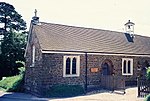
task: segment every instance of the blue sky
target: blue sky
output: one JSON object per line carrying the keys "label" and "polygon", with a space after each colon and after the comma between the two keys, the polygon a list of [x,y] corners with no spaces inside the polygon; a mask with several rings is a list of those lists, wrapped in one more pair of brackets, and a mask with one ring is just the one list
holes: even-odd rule
{"label": "blue sky", "polygon": [[94,28],[118,31],[124,32],[124,24],[129,20],[130,20],[135,23],[135,30],[134,30],[136,34],[147,36],[150,36],[150,0],[0,0],[11,4],[16,8],[16,9],[23,17],[23,18],[27,23],[27,27],[29,28],[30,21],[32,17],[33,15],[34,17],[34,9],[37,9],[38,13],[36,14],[40,17],[40,21],[45,22],[62,24],[69,25]]}

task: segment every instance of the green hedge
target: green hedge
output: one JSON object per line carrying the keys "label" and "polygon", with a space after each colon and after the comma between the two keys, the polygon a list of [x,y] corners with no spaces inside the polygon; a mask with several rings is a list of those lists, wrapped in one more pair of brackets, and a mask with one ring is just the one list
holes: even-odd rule
{"label": "green hedge", "polygon": [[8,77],[3,80],[0,81],[0,90],[7,91],[20,91],[23,81],[23,75],[15,75],[17,76]]}
{"label": "green hedge", "polygon": [[79,85],[56,85],[54,86],[53,86],[46,92],[46,96],[49,97],[69,97],[76,96],[80,95],[84,93],[84,91],[83,87],[82,87]]}

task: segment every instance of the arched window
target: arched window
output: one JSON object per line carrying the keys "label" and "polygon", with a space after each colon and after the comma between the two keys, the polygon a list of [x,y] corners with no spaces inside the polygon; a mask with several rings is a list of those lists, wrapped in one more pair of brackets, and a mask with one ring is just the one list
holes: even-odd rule
{"label": "arched window", "polygon": [[133,59],[131,58],[122,58],[122,75],[133,75]]}
{"label": "arched window", "polygon": [[126,60],[124,60],[123,65],[123,73],[126,73]]}
{"label": "arched window", "polygon": [[80,56],[74,56],[70,55],[68,56],[64,56],[63,60],[64,59],[63,63],[64,61],[63,66],[63,77],[76,77],[80,75]]}
{"label": "arched window", "polygon": [[129,59],[128,64],[128,73],[131,73],[131,61]]}
{"label": "arched window", "polygon": [[67,58],[66,63],[66,74],[70,74],[70,58]]}
{"label": "arched window", "polygon": [[34,67],[35,63],[35,46],[33,44],[32,49],[32,65],[30,66]]}
{"label": "arched window", "polygon": [[74,57],[72,61],[72,74],[76,74],[76,58]]}

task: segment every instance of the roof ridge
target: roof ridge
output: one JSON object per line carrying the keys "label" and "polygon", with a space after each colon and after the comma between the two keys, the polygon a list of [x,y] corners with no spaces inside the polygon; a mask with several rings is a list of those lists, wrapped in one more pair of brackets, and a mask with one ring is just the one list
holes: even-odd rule
{"label": "roof ridge", "polygon": [[97,30],[106,31],[113,32],[120,33],[124,34],[125,32],[114,31],[112,30],[102,29],[89,27],[80,26],[70,25],[63,24],[53,23],[43,22],[39,22],[41,23],[50,24],[63,26],[77,28],[81,28],[88,29]]}
{"label": "roof ridge", "polygon": [[[53,23],[45,22],[41,22],[39,23],[50,24],[57,25],[69,27],[78,28],[90,29],[95,30],[107,31],[112,32],[123,34],[127,33],[125,32],[117,31],[104,29],[95,28],[89,27],[79,26],[71,25],[63,24]],[[140,35],[138,34],[133,34],[136,36],[149,38],[149,36]]]}

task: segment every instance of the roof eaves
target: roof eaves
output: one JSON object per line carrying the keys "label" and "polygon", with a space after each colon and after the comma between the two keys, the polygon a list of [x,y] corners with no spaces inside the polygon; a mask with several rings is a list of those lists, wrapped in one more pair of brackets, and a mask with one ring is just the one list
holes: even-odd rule
{"label": "roof eaves", "polygon": [[150,54],[143,54],[129,53],[120,53],[106,52],[97,52],[83,51],[71,51],[57,50],[42,50],[42,53],[76,53],[81,54],[86,53],[91,54],[95,54],[108,55],[116,55],[127,56],[125,55],[132,56],[139,56],[142,57],[140,56],[144,57],[144,56],[148,57],[146,56],[150,57]]}
{"label": "roof eaves", "polygon": [[27,51],[27,49],[29,45],[29,39],[30,39],[33,28],[33,24],[31,23],[30,22],[30,26],[28,38],[26,47],[24,57],[26,57]]}

